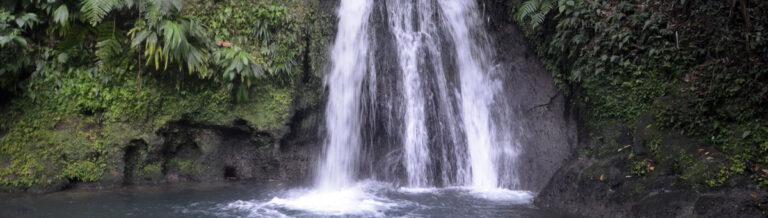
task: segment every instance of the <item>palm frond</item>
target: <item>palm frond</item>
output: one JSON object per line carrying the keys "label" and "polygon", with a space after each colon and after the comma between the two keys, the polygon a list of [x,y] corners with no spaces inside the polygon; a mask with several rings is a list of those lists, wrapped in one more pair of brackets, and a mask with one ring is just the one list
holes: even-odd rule
{"label": "palm frond", "polygon": [[58,24],[62,26],[66,26],[68,25],[69,15],[69,10],[66,4],[62,4],[54,11],[52,15],[53,17],[53,21]]}

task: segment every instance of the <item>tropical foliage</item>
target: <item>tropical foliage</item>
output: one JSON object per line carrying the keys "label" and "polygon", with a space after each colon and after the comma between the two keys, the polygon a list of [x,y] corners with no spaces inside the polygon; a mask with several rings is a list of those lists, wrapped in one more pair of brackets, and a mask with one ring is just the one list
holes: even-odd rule
{"label": "tropical foliage", "polygon": [[299,43],[305,33],[303,24],[308,18],[306,1],[236,0],[213,1],[179,0],[83,0],[73,1],[51,0],[16,0],[0,2],[0,77],[0,146],[0,189],[55,186],[63,181],[95,182],[110,179],[117,169],[121,151],[130,139],[144,139],[170,121],[185,120],[215,124],[228,123],[235,119],[247,120],[252,127],[267,131],[281,128],[288,116],[299,63],[304,47]]}
{"label": "tropical foliage", "polygon": [[3,66],[0,66],[0,89],[12,91],[17,89],[16,83],[20,80],[20,72],[22,68],[31,64],[31,58],[27,58],[25,54],[29,52],[27,39],[22,34],[24,30],[28,30],[34,27],[39,21],[36,14],[32,13],[23,13],[13,14],[9,11],[4,9],[0,9],[0,60],[3,60]]}
{"label": "tropical foliage", "polygon": [[[768,185],[768,151],[765,143],[768,139],[768,111],[765,106],[768,102],[768,41],[765,36],[768,32],[768,4],[764,1],[753,0],[713,1],[599,0],[593,1],[533,0],[511,0],[509,4],[516,8],[513,16],[536,45],[538,52],[565,90],[587,109],[586,119],[592,129],[605,128],[606,123],[633,123],[641,117],[650,115],[658,121],[656,126],[702,140],[703,145],[713,145],[724,154],[722,171],[696,171],[708,175],[707,185],[714,186],[722,185],[730,178],[737,175],[749,176],[764,185]],[[703,157],[699,162],[713,162]]]}
{"label": "tropical foliage", "polygon": [[[47,39],[47,44],[55,44],[54,51],[66,59],[75,48],[84,48],[91,49],[99,66],[114,66],[118,63],[133,63],[139,76],[145,71],[160,72],[165,71],[186,72],[203,79],[213,78],[230,83],[253,84],[247,81],[264,76],[264,71],[271,75],[290,74],[298,52],[282,59],[247,63],[260,66],[247,67],[232,71],[225,70],[239,67],[231,65],[235,60],[222,60],[222,58],[235,58],[236,55],[225,55],[236,49],[221,45],[217,46],[215,40],[226,40],[210,30],[197,19],[191,19],[182,15],[184,2],[180,0],[131,0],[127,1],[107,0],[84,0],[80,2],[47,1],[36,3],[21,1],[7,3],[0,15],[3,22],[0,43],[4,46],[24,48],[27,44],[22,32],[26,29],[28,33],[42,33],[43,29],[31,29],[40,16],[47,31],[59,36]],[[258,19],[247,19],[257,24],[252,26],[253,35],[244,40],[259,40],[259,53],[244,52],[237,55],[241,63],[245,60],[255,60],[259,57],[280,53],[285,49],[284,45],[276,45],[273,34],[289,35],[294,36],[284,44],[296,43],[295,29],[286,17],[286,7],[256,7]],[[213,74],[223,68],[227,73]],[[9,69],[1,71],[17,72],[18,70]],[[229,17],[218,17],[222,19],[229,21]],[[211,57],[218,54],[216,61]]]}

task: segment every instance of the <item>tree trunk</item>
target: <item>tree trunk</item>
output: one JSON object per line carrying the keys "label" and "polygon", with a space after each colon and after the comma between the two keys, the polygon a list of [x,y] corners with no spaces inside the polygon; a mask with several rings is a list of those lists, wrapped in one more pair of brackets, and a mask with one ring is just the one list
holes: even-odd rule
{"label": "tree trunk", "polygon": [[137,92],[140,91],[141,91],[142,83],[141,77],[142,71],[142,66],[141,62],[142,60],[140,50],[139,51],[137,55],[137,81],[136,79],[137,85]]}
{"label": "tree trunk", "polygon": [[745,25],[745,29],[744,34],[746,46],[747,53],[751,59],[752,56],[751,45],[750,33],[752,32],[752,27],[750,17],[748,11],[748,4],[747,0],[740,0],[741,6],[741,11],[744,19]]}

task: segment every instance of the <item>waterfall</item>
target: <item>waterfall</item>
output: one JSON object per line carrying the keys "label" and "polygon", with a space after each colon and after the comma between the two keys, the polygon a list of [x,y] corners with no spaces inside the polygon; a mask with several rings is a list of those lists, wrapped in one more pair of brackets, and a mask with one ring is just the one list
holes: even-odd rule
{"label": "waterfall", "polygon": [[[482,21],[474,1],[459,1],[441,0],[439,3],[443,13],[444,22],[448,25],[448,31],[453,40],[460,80],[461,100],[461,110],[469,155],[470,177],[471,185],[476,188],[487,189],[498,188],[500,183],[499,173],[498,162],[514,158],[501,151],[504,145],[511,145],[499,139],[514,140],[508,137],[501,137],[496,134],[504,135],[510,133],[498,131],[498,126],[507,124],[514,121],[492,116],[495,99],[505,97],[498,95],[503,86],[499,81],[492,78],[493,73],[491,58],[493,53],[489,44],[488,37],[482,27]],[[493,122],[495,117],[499,125]]]}
{"label": "waterfall", "polygon": [[338,31],[331,53],[331,68],[326,77],[325,84],[328,88],[325,124],[327,134],[316,178],[316,188],[327,189],[349,187],[361,178],[372,178],[415,188],[450,186],[463,186],[481,190],[504,188],[515,189],[518,185],[515,164],[519,144],[514,135],[515,121],[508,108],[503,81],[504,75],[496,71],[494,52],[477,5],[474,1],[440,0],[385,0],[374,4],[372,0],[341,0],[338,12],[339,20]]}
{"label": "waterfall", "polygon": [[422,47],[422,34],[417,27],[422,23],[414,23],[414,15],[418,15],[415,7],[421,8],[422,5],[409,4],[406,2],[414,2],[409,0],[396,0],[394,4],[389,4],[387,9],[389,17],[389,23],[396,42],[399,66],[403,78],[405,107],[405,123],[403,144],[404,152],[403,164],[405,164],[408,186],[421,187],[429,185],[428,180],[428,163],[430,162],[429,151],[427,144],[427,130],[426,128],[424,95],[422,91],[422,87],[419,69],[419,54]]}
{"label": "waterfall", "polygon": [[326,110],[326,121],[327,135],[323,155],[317,175],[317,187],[324,189],[330,189],[346,187],[354,182],[354,172],[357,166],[362,141],[360,136],[361,128],[361,101],[362,85],[370,66],[368,62],[369,48],[368,24],[372,6],[372,0],[346,0],[341,2],[338,13],[340,17],[337,36],[331,52],[332,68],[325,79],[325,83],[329,90],[328,100]]}
{"label": "waterfall", "polygon": [[[515,132],[522,127],[516,123],[514,103],[503,83],[507,78],[495,65],[496,58],[476,2],[468,0],[378,0],[340,0],[338,30],[330,55],[331,64],[324,80],[327,92],[324,123],[325,137],[315,173],[315,183],[312,189],[293,189],[266,202],[237,201],[226,206],[253,212],[252,216],[354,216],[377,217],[403,215],[423,216],[422,212],[434,211],[433,205],[451,209],[466,207],[466,202],[488,206],[484,201],[459,200],[469,196],[486,200],[507,202],[499,205],[531,203],[532,193],[520,189],[516,163],[519,145]],[[431,202],[447,196],[446,202]],[[451,213],[446,215],[463,216]]]}

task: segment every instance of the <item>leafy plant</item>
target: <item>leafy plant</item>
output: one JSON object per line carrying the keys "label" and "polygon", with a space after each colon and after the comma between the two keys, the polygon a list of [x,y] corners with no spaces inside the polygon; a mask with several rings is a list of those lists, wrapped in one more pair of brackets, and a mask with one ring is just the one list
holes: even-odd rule
{"label": "leafy plant", "polygon": [[8,11],[4,9],[0,9],[0,47],[13,46],[19,46],[24,47],[27,45],[27,41],[22,35],[21,37],[22,30],[30,28],[39,22],[36,14],[32,13],[25,13],[18,16],[13,15]]}
{"label": "leafy plant", "polygon": [[25,55],[29,50],[28,39],[22,35],[23,31],[28,30],[35,26],[40,21],[35,13],[21,13],[17,15],[13,15],[10,11],[5,8],[0,7],[0,60],[3,64],[0,67],[0,90],[7,90],[11,91],[15,90],[19,79],[20,80],[22,68],[30,65],[32,60]]}
{"label": "leafy plant", "polygon": [[541,25],[545,20],[547,16],[553,9],[557,8],[559,13],[564,13],[569,8],[575,7],[578,1],[572,0],[526,0],[518,7],[515,13],[515,18],[518,23],[524,24],[528,24],[530,28],[535,29]]}
{"label": "leafy plant", "polygon": [[[208,26],[210,34],[220,46],[219,50],[230,50],[232,46],[251,54],[253,63],[259,66],[259,71],[241,74],[247,76],[260,75],[247,79],[251,82],[263,76],[275,82],[288,83],[295,77],[297,71],[296,66],[302,51],[300,46],[296,46],[300,41],[302,31],[297,20],[290,12],[287,7],[272,3],[255,3],[251,1],[225,1],[217,4],[205,4],[203,9],[193,9],[193,15],[205,18],[200,21]],[[231,81],[228,75],[224,74],[223,81]],[[230,66],[226,63],[223,67],[219,64],[219,68],[225,69]],[[213,53],[220,53],[229,51],[216,51]]]}
{"label": "leafy plant", "polygon": [[196,73],[202,78],[207,78],[211,76],[208,67],[208,55],[207,51],[210,46],[210,42],[205,36],[203,29],[196,22],[189,20],[181,20],[177,21],[169,20],[164,20],[159,23],[151,23],[143,21],[139,21],[136,25],[129,33],[132,39],[131,45],[135,49],[143,49],[147,64],[155,67],[156,70],[167,70],[170,63],[180,63],[179,70],[186,70],[191,73]]}
{"label": "leafy plant", "polygon": [[632,175],[641,177],[647,175],[653,171],[653,165],[651,161],[646,159],[642,159],[644,160],[637,160],[632,162],[630,172],[631,170]]}
{"label": "leafy plant", "polygon": [[[620,122],[633,123],[643,114],[655,114],[660,128],[697,138],[723,152],[725,160],[741,160],[732,166],[742,168],[740,163],[744,163],[752,177],[758,182],[763,178],[762,167],[768,163],[768,153],[760,149],[760,145],[768,139],[768,134],[761,133],[768,125],[766,106],[768,102],[768,81],[767,77],[768,51],[765,38],[768,22],[762,15],[768,5],[756,3],[752,1],[668,1],[650,0],[614,1],[608,0],[576,1],[572,4],[559,0],[510,0],[514,9],[514,18],[534,44],[538,53],[563,89],[584,108],[588,127],[592,129],[603,128],[603,123]],[[709,180],[712,185],[724,184],[737,170],[727,169],[715,180]],[[699,166],[686,160],[684,165]]]}
{"label": "leafy plant", "polygon": [[253,78],[258,78],[264,75],[264,71],[261,65],[255,62],[251,54],[238,47],[232,47],[219,49],[213,54],[216,65],[222,67],[223,75],[224,79],[228,81],[232,84],[236,81],[241,81],[246,86],[251,86]]}

